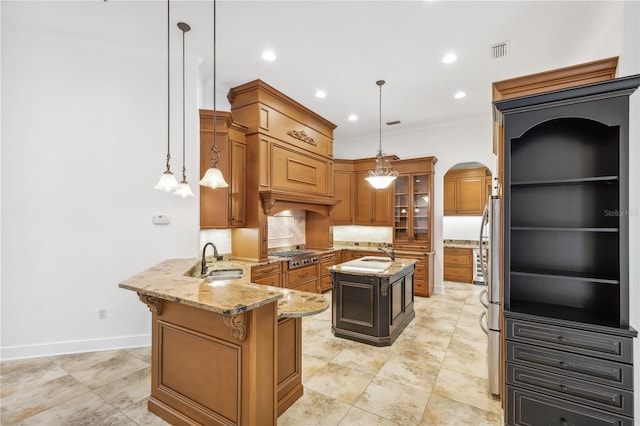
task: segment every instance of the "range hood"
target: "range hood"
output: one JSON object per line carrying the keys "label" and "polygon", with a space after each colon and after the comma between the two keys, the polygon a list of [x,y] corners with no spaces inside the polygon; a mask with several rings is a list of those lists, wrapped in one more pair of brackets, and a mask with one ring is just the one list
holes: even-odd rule
{"label": "range hood", "polygon": [[336,205],[342,201],[332,197],[320,196],[316,196],[284,190],[276,190],[271,189],[259,191],[260,198],[265,215],[269,216],[285,210],[303,210],[312,211],[328,218]]}

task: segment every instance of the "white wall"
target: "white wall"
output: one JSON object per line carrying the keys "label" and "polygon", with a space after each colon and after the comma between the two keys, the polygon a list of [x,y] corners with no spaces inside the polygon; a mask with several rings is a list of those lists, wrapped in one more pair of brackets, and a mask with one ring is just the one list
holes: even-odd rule
{"label": "white wall", "polygon": [[[117,44],[94,39],[67,38],[63,35],[20,31],[3,22],[2,35],[2,332],[2,359],[138,345],[149,343],[149,312],[133,292],[118,288],[119,282],[167,258],[198,257],[198,198],[184,199],[152,189],[165,167],[167,132],[166,107],[166,50],[145,50],[134,44]],[[193,190],[197,194],[198,169],[197,64],[188,58],[187,95],[187,174]],[[181,51],[173,51],[172,116],[172,171],[181,176]],[[173,218],[169,226],[152,225],[152,215],[167,214]],[[98,309],[107,309],[107,319],[98,320]]]}

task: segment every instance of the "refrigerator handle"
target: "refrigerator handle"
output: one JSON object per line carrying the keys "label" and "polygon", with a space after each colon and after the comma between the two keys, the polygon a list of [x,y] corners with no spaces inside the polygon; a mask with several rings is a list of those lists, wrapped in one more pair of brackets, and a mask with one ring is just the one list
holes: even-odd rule
{"label": "refrigerator handle", "polygon": [[489,332],[488,327],[485,323],[487,321],[483,321],[483,317],[484,319],[487,315],[487,311],[484,311],[480,314],[479,319],[479,323],[481,328],[488,337]]}
{"label": "refrigerator handle", "polygon": [[482,245],[484,231],[485,227],[485,223],[489,220],[489,207],[487,204],[483,212],[480,228],[479,237],[479,246],[480,260],[481,268],[485,283],[488,283],[487,270],[484,257],[484,251]]}
{"label": "refrigerator handle", "polygon": [[488,300],[486,303],[483,299],[483,296],[487,294],[487,289],[485,288],[480,292],[478,297],[481,304],[487,309],[489,308]]}

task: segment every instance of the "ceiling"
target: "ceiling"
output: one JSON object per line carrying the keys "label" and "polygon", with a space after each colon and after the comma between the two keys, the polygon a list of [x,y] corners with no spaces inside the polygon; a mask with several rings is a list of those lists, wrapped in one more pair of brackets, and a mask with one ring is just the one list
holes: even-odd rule
{"label": "ceiling", "polygon": [[[379,89],[375,82],[380,79],[387,80],[382,89],[382,122],[400,120],[401,124],[383,127],[383,135],[491,116],[491,82],[619,55],[622,36],[624,2],[572,1],[498,1],[219,1],[217,5],[217,106],[228,108],[225,96],[229,88],[259,78],[336,124],[335,139],[344,142],[377,137],[379,122]],[[166,1],[99,0],[28,2],[2,0],[3,25],[118,43],[138,44],[144,47],[166,50],[167,12]],[[202,61],[200,66],[204,84],[211,82],[213,6],[211,1],[172,0],[171,5],[171,41],[174,58],[180,58],[181,32],[174,24],[183,20],[193,28],[186,36],[187,51]],[[498,59],[491,59],[491,45],[509,41],[509,55]],[[267,47],[277,54],[276,62],[265,62],[260,56]],[[442,56],[453,51],[459,59],[451,64],[443,64]],[[314,96],[317,89],[325,90],[327,98],[319,99]],[[456,91],[464,91],[468,95],[460,100],[452,98]],[[354,113],[360,118],[353,123],[346,118]],[[387,153],[394,153],[394,148],[382,145]]]}

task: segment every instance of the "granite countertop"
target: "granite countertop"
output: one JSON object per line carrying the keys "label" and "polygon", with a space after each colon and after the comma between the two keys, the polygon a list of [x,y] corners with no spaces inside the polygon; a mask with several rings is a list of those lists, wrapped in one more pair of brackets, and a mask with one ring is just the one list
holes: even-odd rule
{"label": "granite countertop", "polygon": [[[356,275],[374,276],[381,277],[386,277],[396,275],[404,269],[418,262],[414,259],[395,258],[395,261],[389,262],[389,266],[382,270],[376,270],[375,266],[381,265],[377,262],[369,262],[365,259],[370,259],[375,256],[366,256],[366,257],[345,262],[328,268],[330,271],[335,272]],[[389,260],[386,256],[384,259]]]}
{"label": "granite countertop", "polygon": [[478,240],[460,240],[446,239],[442,242],[444,247],[453,248],[467,248],[469,249],[478,248],[479,246]]}
{"label": "granite countertop", "polygon": [[146,295],[224,314],[234,314],[246,311],[277,301],[278,305],[278,318],[310,316],[325,311],[329,305],[327,301],[322,295],[294,290],[250,283],[251,267],[258,263],[229,260],[208,263],[209,270],[214,270],[238,268],[243,270],[243,276],[237,279],[221,280],[213,282],[194,276],[199,275],[200,263],[199,259],[172,259],[167,260],[120,283],[119,287]]}
{"label": "granite countertop", "polygon": [[[378,249],[379,245],[383,247],[389,251],[392,249],[392,246],[388,244],[372,243],[359,243],[359,245],[342,243],[334,244],[333,250],[347,250],[368,251],[372,252],[372,255],[384,256],[384,253]],[[408,254],[415,255],[416,250],[397,250],[393,249],[396,254],[401,254],[405,253]],[[423,252],[424,254],[429,253],[427,252]]]}

